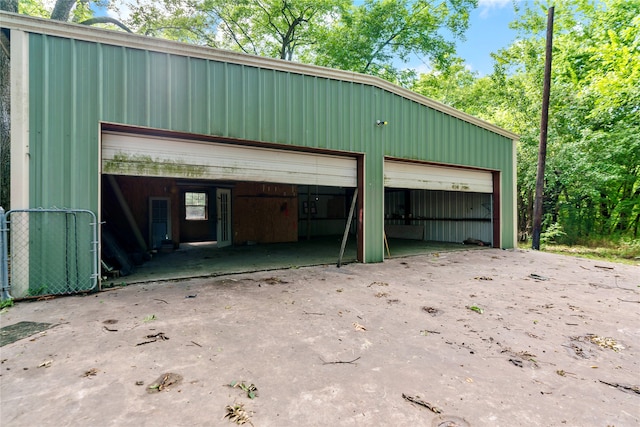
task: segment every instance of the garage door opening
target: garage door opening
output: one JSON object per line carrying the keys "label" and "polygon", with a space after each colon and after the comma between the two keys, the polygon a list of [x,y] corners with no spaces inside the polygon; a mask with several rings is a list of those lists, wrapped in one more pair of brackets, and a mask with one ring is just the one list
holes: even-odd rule
{"label": "garage door opening", "polygon": [[[226,144],[105,132],[103,136],[103,165],[101,210],[104,276],[122,276],[116,280],[130,282],[223,274],[238,272],[334,263],[337,259],[351,201],[355,190],[357,159],[348,157]],[[349,240],[343,261],[357,261],[359,250],[356,239],[357,221],[353,221]]]}
{"label": "garage door opening", "polygon": [[385,231],[389,238],[393,238],[462,244],[465,242],[483,246],[492,246],[492,199],[490,194],[453,192],[430,190],[389,189],[385,190]]}
{"label": "garage door opening", "polygon": [[498,215],[496,211],[497,195],[496,180],[492,172],[386,160],[385,165],[385,204],[384,208],[385,232],[388,239],[398,245],[419,251],[426,251],[432,248],[447,249],[441,244],[463,247],[492,247],[497,244],[496,231]]}

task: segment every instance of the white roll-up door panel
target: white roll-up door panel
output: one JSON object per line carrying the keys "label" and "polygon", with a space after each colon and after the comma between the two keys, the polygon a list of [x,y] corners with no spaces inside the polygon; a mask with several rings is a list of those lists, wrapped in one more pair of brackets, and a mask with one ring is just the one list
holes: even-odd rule
{"label": "white roll-up door panel", "polygon": [[493,193],[493,180],[492,173],[488,171],[483,171],[413,163],[386,160],[384,164],[384,177],[385,187],[396,188],[436,190],[458,191],[484,193]]}
{"label": "white roll-up door panel", "polygon": [[155,137],[151,136],[104,132],[102,136],[102,172],[108,174],[218,180],[233,180],[311,185],[357,187],[357,162],[355,158],[268,148]]}

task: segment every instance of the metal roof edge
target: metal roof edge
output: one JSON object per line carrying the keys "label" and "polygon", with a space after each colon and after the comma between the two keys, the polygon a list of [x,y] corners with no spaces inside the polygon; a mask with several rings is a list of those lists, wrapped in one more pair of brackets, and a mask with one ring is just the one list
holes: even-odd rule
{"label": "metal roof edge", "polygon": [[504,129],[478,118],[377,77],[354,72],[252,55],[204,46],[194,45],[136,34],[34,17],[2,11],[0,11],[0,27],[19,30],[27,32],[113,45],[211,60],[325,78],[373,86],[426,106],[515,141],[519,140],[519,135]]}

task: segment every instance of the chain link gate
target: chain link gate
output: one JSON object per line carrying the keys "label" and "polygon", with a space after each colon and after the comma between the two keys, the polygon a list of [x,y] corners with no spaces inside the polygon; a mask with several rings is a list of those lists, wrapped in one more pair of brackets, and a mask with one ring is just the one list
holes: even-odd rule
{"label": "chain link gate", "polygon": [[63,295],[91,291],[98,285],[98,273],[99,257],[97,233],[97,219],[92,211],[77,209],[34,209],[12,210],[4,214],[0,207],[0,246],[0,262],[3,300],[10,298],[18,299],[46,295]]}

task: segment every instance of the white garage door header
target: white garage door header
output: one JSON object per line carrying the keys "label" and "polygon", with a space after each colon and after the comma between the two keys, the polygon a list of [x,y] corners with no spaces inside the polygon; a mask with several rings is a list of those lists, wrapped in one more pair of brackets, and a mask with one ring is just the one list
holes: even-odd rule
{"label": "white garage door header", "polygon": [[109,132],[103,132],[102,137],[102,153],[101,172],[106,174],[183,178],[193,178],[215,180],[234,180],[282,183],[304,185],[317,185],[351,187],[357,187],[357,159],[349,157],[293,151],[289,150],[237,145]]}
{"label": "white garage door header", "polygon": [[483,193],[493,193],[493,177],[490,171],[473,170],[440,166],[385,160],[384,165],[384,181],[386,187],[395,188],[457,191]]}

